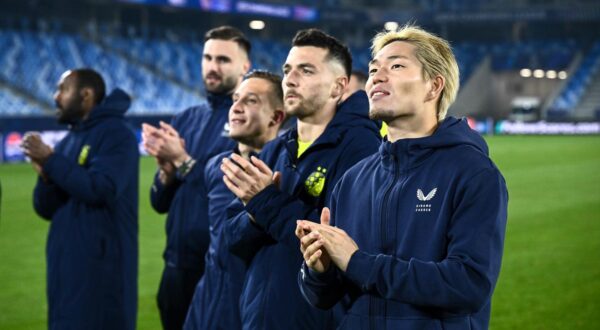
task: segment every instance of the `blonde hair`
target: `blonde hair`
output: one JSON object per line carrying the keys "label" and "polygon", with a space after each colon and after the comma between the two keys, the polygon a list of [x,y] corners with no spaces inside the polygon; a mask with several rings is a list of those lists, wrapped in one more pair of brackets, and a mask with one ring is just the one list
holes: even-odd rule
{"label": "blonde hair", "polygon": [[412,44],[416,47],[415,54],[416,57],[422,65],[424,79],[429,80],[439,75],[445,79],[445,85],[442,91],[437,107],[437,115],[438,121],[442,121],[445,117],[450,106],[455,100],[459,87],[459,69],[454,55],[448,42],[434,34],[428,32],[417,26],[407,24],[396,31],[387,31],[378,33],[373,39],[371,49],[373,58],[384,47],[389,44],[396,41],[404,41]]}

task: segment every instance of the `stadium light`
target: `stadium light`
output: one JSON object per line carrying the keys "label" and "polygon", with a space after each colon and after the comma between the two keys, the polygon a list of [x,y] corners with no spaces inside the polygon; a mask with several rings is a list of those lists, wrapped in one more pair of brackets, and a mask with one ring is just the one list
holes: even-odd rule
{"label": "stadium light", "polygon": [[550,70],[546,71],[546,78],[551,79],[556,79],[557,75],[556,71],[554,70]]}
{"label": "stadium light", "polygon": [[567,72],[565,71],[560,71],[558,74],[558,78],[562,80],[562,79],[566,79],[567,77]]}
{"label": "stadium light", "polygon": [[543,78],[544,76],[544,71],[540,69],[536,69],[535,71],[534,69],[533,76],[536,78]]}
{"label": "stadium light", "polygon": [[385,30],[390,31],[395,31],[398,27],[399,26],[397,22],[389,21],[390,22],[386,22],[384,25]]}
{"label": "stadium light", "polygon": [[529,69],[525,68],[520,70],[520,75],[525,78],[531,77],[532,73],[533,72]]}
{"label": "stadium light", "polygon": [[254,30],[260,30],[264,29],[265,25],[265,22],[261,20],[253,20],[249,22],[249,27]]}

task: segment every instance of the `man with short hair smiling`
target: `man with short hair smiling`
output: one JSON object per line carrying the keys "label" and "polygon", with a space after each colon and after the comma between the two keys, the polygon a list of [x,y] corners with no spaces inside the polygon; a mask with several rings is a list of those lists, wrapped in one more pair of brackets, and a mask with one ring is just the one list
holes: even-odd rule
{"label": "man with short hair smiling", "polygon": [[488,155],[488,148],[482,137],[468,127],[466,121],[446,116],[448,108],[456,97],[459,81],[457,64],[449,44],[444,40],[417,27],[406,26],[399,30],[378,34],[373,42],[367,89],[369,97],[371,118],[383,120],[389,127],[388,140],[381,145],[379,152],[365,159],[348,171],[335,188],[330,202],[331,212],[325,207],[321,215],[321,224],[300,220],[296,229],[305,262],[299,275],[299,284],[306,300],[319,308],[328,309],[344,298],[346,314],[339,328],[348,329],[487,329],[491,310],[491,298],[500,270],[507,214],[508,195],[504,179]]}
{"label": "man with short hair smiling", "polygon": [[[210,234],[210,244],[206,257],[206,265],[204,274],[198,284],[183,329],[240,329],[241,325],[238,302],[244,279],[246,266],[243,261],[229,252],[223,232],[227,219],[226,207],[236,198],[223,182],[220,167],[222,157],[231,157],[232,151],[227,151],[210,159],[206,165],[202,189],[207,191]],[[247,159],[261,151],[264,145],[276,137],[280,126],[285,116],[283,110],[283,93],[281,85],[281,77],[265,71],[254,71],[247,75],[233,95],[233,104],[229,111],[230,137],[239,143],[233,152]]]}
{"label": "man with short hair smiling", "polygon": [[237,205],[243,212],[230,214],[225,231],[230,250],[248,262],[249,266],[240,300],[242,325],[244,329],[322,329],[331,325],[331,314],[313,308],[303,300],[295,281],[297,269],[303,258],[297,250],[298,240],[294,235],[295,221],[299,218],[318,220],[318,214],[328,199],[335,184],[347,169],[363,158],[375,152],[380,143],[377,125],[367,117],[367,99],[364,92],[357,93],[341,104],[340,100],[345,90],[351,66],[351,57],[347,48],[334,38],[316,29],[310,29],[297,32],[283,68],[284,107],[287,115],[297,116],[297,127],[265,146],[259,157],[251,157],[250,161],[236,155],[223,160],[224,180],[228,187],[240,200]]}
{"label": "man with short hair smiling", "polygon": [[204,259],[209,243],[209,232],[206,199],[199,183],[204,174],[204,167],[208,159],[224,151],[232,150],[236,143],[229,138],[226,126],[228,111],[232,103],[231,95],[241,82],[250,67],[249,56],[251,45],[241,31],[229,26],[222,26],[210,30],[206,33],[202,57],[202,75],[207,94],[208,103],[190,108],[175,116],[170,125],[162,122],[159,128],[144,124],[143,129],[144,148],[156,159],[159,168],[155,176],[151,191],[151,205],[159,213],[168,213],[166,226],[167,236],[167,243],[164,254],[165,264],[157,299],[163,328],[180,330],[183,325],[196,285],[204,269]]}

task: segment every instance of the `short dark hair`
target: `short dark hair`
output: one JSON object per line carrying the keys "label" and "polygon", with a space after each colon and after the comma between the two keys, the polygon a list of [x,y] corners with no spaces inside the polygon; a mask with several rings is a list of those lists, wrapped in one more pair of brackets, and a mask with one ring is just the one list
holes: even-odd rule
{"label": "short dark hair", "polygon": [[335,38],[318,29],[312,28],[298,31],[292,41],[292,46],[302,47],[303,46],[311,46],[321,48],[328,50],[327,60],[334,59],[342,64],[344,68],[347,77],[350,76],[352,65],[352,57],[348,47]]}
{"label": "short dark hair", "polygon": [[231,26],[221,26],[212,29],[206,32],[204,38],[204,42],[213,39],[219,40],[234,41],[245,51],[248,56],[250,56],[251,48],[251,43],[242,32],[238,29]]}
{"label": "short dark hair", "polygon": [[75,78],[75,82],[78,90],[85,88],[91,88],[94,92],[95,97],[94,100],[94,104],[97,105],[101,103],[105,96],[106,92],[106,88],[105,83],[101,75],[96,71],[92,69],[88,68],[78,68],[80,69],[71,70]]}
{"label": "short dark hair", "polygon": [[282,86],[282,78],[278,75],[265,70],[253,70],[244,77],[244,79],[257,78],[263,79],[267,81],[271,84],[271,90],[273,94],[270,98],[273,105],[277,107],[283,106],[283,98],[284,96]]}
{"label": "short dark hair", "polygon": [[364,72],[360,70],[353,70],[350,75],[354,75],[358,80],[364,84],[365,84],[368,79],[368,75]]}

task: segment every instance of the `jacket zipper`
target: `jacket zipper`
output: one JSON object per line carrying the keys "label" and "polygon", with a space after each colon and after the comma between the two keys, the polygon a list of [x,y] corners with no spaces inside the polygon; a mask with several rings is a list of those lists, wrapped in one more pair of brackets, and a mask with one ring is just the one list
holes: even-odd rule
{"label": "jacket zipper", "polygon": [[[392,159],[393,177],[390,183],[386,189],[383,197],[381,213],[381,224],[380,228],[382,240],[382,251],[384,254],[390,252],[385,249],[385,245],[387,240],[387,224],[388,212],[387,212],[389,203],[388,202],[390,195],[395,183],[398,179],[399,173],[398,167],[396,163],[397,160],[395,155],[391,155]],[[370,317],[371,321],[371,329],[377,329],[377,326],[375,317]],[[371,297],[370,303],[374,304],[378,301]],[[382,300],[384,312],[385,314],[386,305],[385,301]],[[373,306],[373,310],[379,309],[374,306]],[[385,315],[383,315],[383,320],[385,323]]]}

